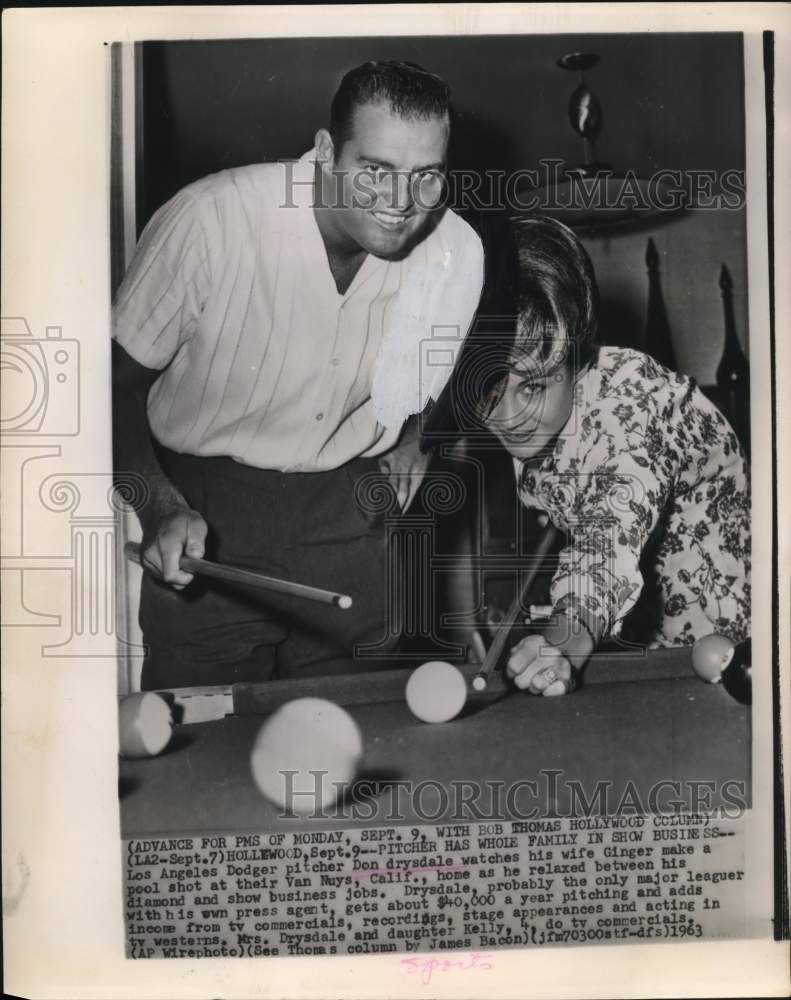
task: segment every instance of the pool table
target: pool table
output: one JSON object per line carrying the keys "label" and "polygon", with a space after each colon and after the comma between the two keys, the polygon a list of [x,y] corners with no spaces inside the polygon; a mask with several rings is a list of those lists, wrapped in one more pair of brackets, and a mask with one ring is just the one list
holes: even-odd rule
{"label": "pool table", "polygon": [[[212,720],[176,726],[169,748],[158,758],[120,761],[121,826],[123,838],[162,834],[284,829],[299,830],[317,822],[310,819],[285,819],[256,791],[249,769],[250,748],[264,716],[291,699],[303,696],[325,697],[345,706],[361,727],[365,750],[363,772],[371,825],[384,825],[399,780],[428,781],[449,789],[453,782],[537,782],[535,794],[525,786],[515,800],[521,815],[496,815],[503,805],[490,795],[478,800],[482,809],[491,806],[495,815],[482,818],[520,818],[533,807],[536,816],[571,815],[571,782],[580,782],[590,802],[597,780],[609,782],[606,808],[599,802],[592,811],[609,812],[630,789],[638,804],[648,802],[648,791],[659,782],[680,781],[687,797],[690,782],[715,782],[710,805],[724,804],[730,794],[723,782],[741,783],[743,800],[750,799],[750,709],[734,700],[722,686],[703,683],[692,673],[689,648],[598,654],[587,666],[583,685],[572,695],[554,698],[534,697],[512,689],[499,673],[492,676],[486,692],[471,695],[461,716],[439,726],[422,723],[410,714],[402,695],[409,671],[404,668],[303,680],[237,685],[225,692],[226,716]],[[410,796],[400,794],[397,823],[429,822],[415,812]],[[431,821],[477,819],[435,815],[441,797],[426,795],[422,807],[432,812]],[[670,811],[667,800],[675,796],[667,791],[651,811]],[[351,825],[347,820],[321,820],[324,827]],[[459,802],[449,795],[449,808]]]}

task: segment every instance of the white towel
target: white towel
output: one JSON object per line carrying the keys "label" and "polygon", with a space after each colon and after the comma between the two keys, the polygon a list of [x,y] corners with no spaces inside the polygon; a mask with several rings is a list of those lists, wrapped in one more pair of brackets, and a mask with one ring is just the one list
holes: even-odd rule
{"label": "white towel", "polygon": [[388,312],[383,340],[374,368],[372,395],[376,419],[387,428],[399,426],[411,415],[422,412],[430,398],[436,400],[450,377],[456,357],[474,317],[483,284],[484,264],[481,242],[466,223],[452,212],[443,221],[448,227],[453,246],[447,244],[443,254],[432,262],[409,268],[397,295]]}

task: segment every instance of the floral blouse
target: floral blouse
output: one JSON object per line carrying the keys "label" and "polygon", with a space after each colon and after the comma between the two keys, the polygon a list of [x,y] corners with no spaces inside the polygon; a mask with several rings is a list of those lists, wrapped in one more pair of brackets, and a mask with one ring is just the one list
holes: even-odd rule
{"label": "floral blouse", "polygon": [[750,519],[748,471],[742,451],[727,421],[690,378],[668,371],[646,355],[633,350],[602,347],[595,362],[577,378],[571,418],[538,468],[516,460],[518,492],[524,505],[540,509],[568,536],[550,589],[553,608],[578,618],[596,640],[620,633],[625,620],[642,622],[640,640],[655,645],[686,644],[714,631],[740,641],[750,634]]}

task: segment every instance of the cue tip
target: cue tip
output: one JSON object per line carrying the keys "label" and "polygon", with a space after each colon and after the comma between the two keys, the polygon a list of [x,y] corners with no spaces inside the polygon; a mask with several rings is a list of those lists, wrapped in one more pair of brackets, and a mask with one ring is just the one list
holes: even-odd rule
{"label": "cue tip", "polygon": [[343,610],[347,610],[351,607],[353,602],[351,597],[348,595],[337,595],[336,600],[337,606]]}
{"label": "cue tip", "polygon": [[487,686],[487,676],[482,671],[474,677],[472,681],[472,688],[477,692],[481,692],[485,690]]}

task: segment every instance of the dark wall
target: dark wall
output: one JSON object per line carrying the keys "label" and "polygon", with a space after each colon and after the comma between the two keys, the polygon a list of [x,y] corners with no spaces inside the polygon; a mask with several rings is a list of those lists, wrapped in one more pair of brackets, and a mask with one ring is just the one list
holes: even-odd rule
{"label": "dark wall", "polygon": [[153,210],[183,185],[209,173],[235,165],[298,156],[311,147],[316,129],[327,123],[330,100],[344,72],[371,58],[399,58],[417,61],[450,82],[458,117],[451,154],[452,167],[513,170],[536,167],[540,158],[558,158],[570,163],[580,162],[583,146],[567,121],[567,101],[576,84],[576,75],[559,69],[555,60],[568,51],[594,51],[601,63],[587,73],[587,81],[601,99],[605,118],[598,144],[598,156],[618,168],[649,175],[657,169],[744,169],[744,122],[741,36],[735,34],[498,36],[391,38],[265,39],[144,43],[144,117],[142,193],[139,221],[144,223]]}

